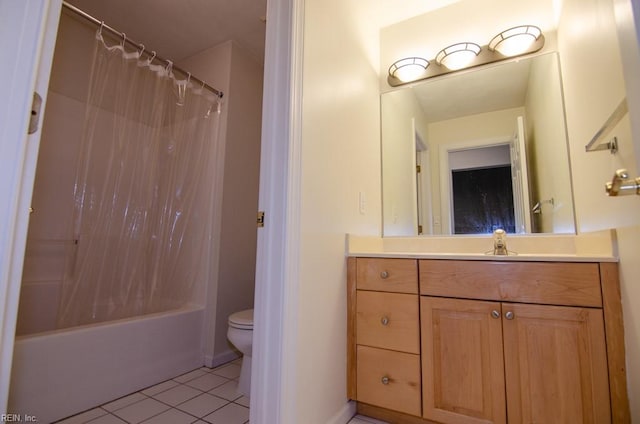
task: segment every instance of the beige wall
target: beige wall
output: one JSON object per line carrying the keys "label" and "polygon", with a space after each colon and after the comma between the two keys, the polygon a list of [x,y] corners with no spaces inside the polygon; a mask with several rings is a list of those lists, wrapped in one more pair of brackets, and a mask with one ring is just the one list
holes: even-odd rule
{"label": "beige wall", "polygon": [[626,345],[628,385],[633,421],[640,420],[640,365],[637,360],[640,355],[640,313],[636,305],[640,292],[639,276],[640,228],[640,202],[637,196],[610,198],[604,194],[604,183],[610,179],[617,168],[627,168],[632,176],[637,175],[628,116],[606,137],[617,136],[620,146],[619,153],[612,155],[606,151],[586,153],[584,147],[625,95],[612,0],[565,0],[558,35],[567,111],[567,121],[578,227],[580,233],[609,228],[616,228],[618,239]]}
{"label": "beige wall", "polygon": [[[303,73],[301,171],[300,189],[301,193],[299,282],[293,291],[298,299],[297,341],[295,346],[286,346],[296,350],[297,362],[290,371],[297,388],[297,398],[285,400],[296,410],[294,423],[329,424],[348,408],[346,393],[346,279],[345,234],[379,235],[381,227],[379,101],[377,82],[377,59],[372,60],[371,52],[377,50],[378,34],[370,3],[359,0],[307,0],[305,6]],[[365,193],[366,203],[364,215],[359,212],[358,192]]]}
{"label": "beige wall", "polygon": [[208,49],[182,61],[180,65],[197,75],[209,84],[224,92],[223,123],[221,137],[225,140],[223,152],[224,162],[217,165],[222,168],[222,201],[220,212],[220,233],[212,235],[219,238],[218,258],[212,258],[213,263],[217,262],[217,270],[207,294],[208,313],[205,340],[205,359],[208,365],[223,363],[233,355],[233,348],[226,338],[228,316],[235,312],[253,307],[255,281],[256,221],[259,169],[263,66],[235,42],[229,41]]}

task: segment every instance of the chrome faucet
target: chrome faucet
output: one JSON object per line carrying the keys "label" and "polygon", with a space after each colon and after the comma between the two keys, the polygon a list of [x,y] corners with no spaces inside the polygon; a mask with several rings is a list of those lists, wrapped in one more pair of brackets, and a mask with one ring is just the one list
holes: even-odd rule
{"label": "chrome faucet", "polygon": [[501,229],[496,229],[493,234],[494,247],[493,254],[496,255],[508,255],[508,252],[506,238],[506,232]]}

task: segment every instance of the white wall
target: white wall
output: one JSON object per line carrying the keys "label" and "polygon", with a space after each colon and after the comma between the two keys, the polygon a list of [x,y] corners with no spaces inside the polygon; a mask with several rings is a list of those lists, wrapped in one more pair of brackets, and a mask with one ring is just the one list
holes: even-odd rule
{"label": "white wall", "polygon": [[640,364],[637,360],[640,355],[640,313],[635,304],[640,295],[640,287],[638,283],[640,242],[640,199],[636,196],[609,198],[604,194],[604,183],[610,179],[617,168],[627,168],[632,176],[638,176],[628,115],[608,136],[617,136],[620,146],[619,152],[613,156],[607,151],[586,153],[584,147],[626,94],[616,30],[612,0],[565,0],[558,35],[566,103],[568,129],[578,228],[580,233],[615,227],[617,232],[620,261],[620,272],[624,320],[628,385],[633,421],[640,421]]}
{"label": "white wall", "polygon": [[[378,34],[371,4],[360,0],[307,0],[305,4],[303,74],[301,168],[300,192],[301,196],[299,278],[297,282],[297,340],[294,348],[297,362],[291,373],[296,385],[296,398],[285,400],[296,412],[294,422],[309,424],[345,423],[353,412],[347,404],[346,385],[346,283],[345,233],[379,235],[381,226],[379,100],[377,85],[377,58],[372,58],[371,52],[377,50]],[[360,214],[358,204],[358,192],[366,195],[365,214]]]}
{"label": "white wall", "polygon": [[217,262],[216,273],[208,288],[207,300],[209,313],[205,338],[205,362],[210,366],[222,363],[234,357],[236,353],[227,339],[227,318],[234,312],[253,307],[256,245],[256,217],[258,196],[263,65],[235,42],[229,41],[208,49],[182,61],[180,65],[208,83],[224,92],[223,125],[221,136],[224,140],[224,162],[217,165],[222,168],[222,202],[220,212],[220,232],[212,237],[219,237],[218,258],[212,258],[212,262]]}

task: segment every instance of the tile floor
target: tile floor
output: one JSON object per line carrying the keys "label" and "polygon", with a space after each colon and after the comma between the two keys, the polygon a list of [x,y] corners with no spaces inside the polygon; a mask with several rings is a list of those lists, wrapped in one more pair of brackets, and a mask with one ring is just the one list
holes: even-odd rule
{"label": "tile floor", "polygon": [[[125,423],[134,424],[242,424],[249,423],[249,399],[236,393],[241,361],[236,360],[213,369],[203,367],[89,410],[57,422],[57,424],[121,424]],[[384,422],[367,417],[357,415],[348,424],[385,424]]]}

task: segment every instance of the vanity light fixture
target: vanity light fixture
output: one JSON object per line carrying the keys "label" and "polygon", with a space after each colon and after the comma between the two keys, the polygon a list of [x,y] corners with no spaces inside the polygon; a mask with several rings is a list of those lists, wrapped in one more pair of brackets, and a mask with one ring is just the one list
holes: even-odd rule
{"label": "vanity light fixture", "polygon": [[392,64],[388,71],[387,82],[392,88],[413,82],[446,74],[460,70],[505,60],[515,57],[536,52],[542,49],[545,43],[545,38],[538,26],[530,25],[521,25],[506,30],[491,39],[488,45],[481,46],[472,42],[463,42],[454,44],[439,51],[430,67],[430,60],[417,57],[410,57],[399,60]]}
{"label": "vanity light fixture", "polygon": [[527,51],[540,37],[542,33],[539,27],[530,25],[522,25],[504,31],[494,37],[490,42],[488,46],[491,51],[496,51],[505,56],[509,57],[521,54]]}
{"label": "vanity light fixture", "polygon": [[468,42],[463,42],[452,45],[441,50],[436,56],[436,63],[445,67],[451,70],[458,70],[466,67],[476,59],[481,50],[480,46],[474,43]]}
{"label": "vanity light fixture", "polygon": [[430,64],[428,60],[418,57],[411,57],[407,58],[401,59],[393,63],[389,69],[389,75],[399,80],[404,83],[413,81],[419,79],[424,76],[425,71]]}

